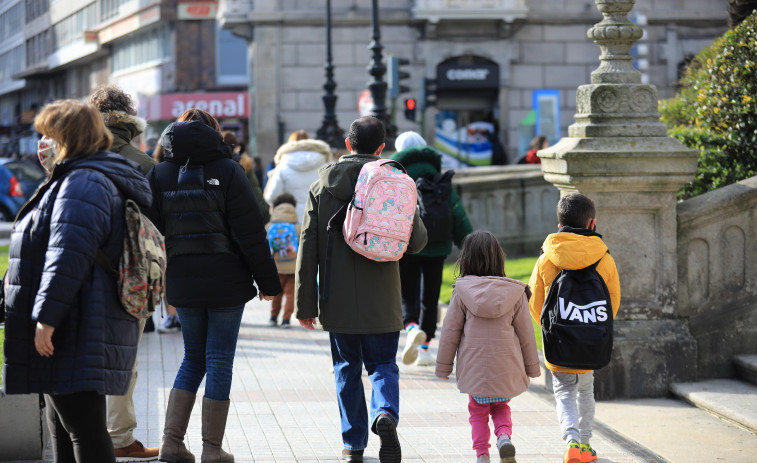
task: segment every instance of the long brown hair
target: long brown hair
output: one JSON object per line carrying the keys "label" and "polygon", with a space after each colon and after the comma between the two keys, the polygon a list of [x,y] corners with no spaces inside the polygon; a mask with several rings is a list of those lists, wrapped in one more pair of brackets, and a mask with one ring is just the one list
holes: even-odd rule
{"label": "long brown hair", "polygon": [[56,162],[77,157],[84,157],[101,150],[106,150],[111,146],[113,139],[111,132],[105,125],[99,112],[91,105],[80,101],[70,100],[58,100],[46,105],[34,120],[34,128],[39,132],[55,140],[58,146]]}
{"label": "long brown hair", "polygon": [[456,276],[463,277],[468,275],[483,276],[492,276],[505,277],[505,254],[497,239],[491,232],[485,231],[475,231],[468,235],[464,241],[456,266]]}
{"label": "long brown hair", "polygon": [[206,125],[221,133],[220,125],[216,119],[209,113],[200,109],[192,108],[185,111],[182,115],[177,118],[176,122],[181,122],[194,120],[203,122]]}

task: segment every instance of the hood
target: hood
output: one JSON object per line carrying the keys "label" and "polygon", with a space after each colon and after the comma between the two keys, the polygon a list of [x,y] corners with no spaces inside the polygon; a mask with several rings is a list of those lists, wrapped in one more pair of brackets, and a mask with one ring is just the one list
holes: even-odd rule
{"label": "hood", "polygon": [[378,160],[378,156],[368,154],[343,155],[338,162],[326,165],[319,170],[319,179],[322,186],[334,197],[342,201],[347,201],[352,198],[359,173],[365,163]]}
{"label": "hood", "polygon": [[171,123],[163,132],[161,136],[161,144],[165,153],[165,160],[181,164],[189,160],[194,164],[201,164],[221,158],[232,158],[232,146],[224,142],[220,133],[200,121],[188,121]]}
{"label": "hood", "polygon": [[136,202],[140,208],[148,208],[152,202],[152,194],[149,183],[137,164],[114,153],[101,151],[84,158],[76,158],[57,164],[52,175],[58,178],[67,172],[76,169],[91,169],[105,174],[125,197]]}
{"label": "hood", "polygon": [[405,168],[417,163],[427,163],[432,165],[437,171],[441,171],[441,156],[434,148],[427,146],[418,146],[394,153],[391,158],[400,162]]}
{"label": "hood", "polygon": [[526,284],[520,281],[505,277],[488,276],[484,277],[469,275],[456,280],[454,287],[466,308],[477,317],[486,318],[497,318],[501,317],[511,310],[525,292]]}
{"label": "hood", "polygon": [[[278,149],[274,157],[274,164],[277,165],[289,154],[298,153],[296,157],[300,157],[302,152],[316,153],[321,155],[320,164],[316,164],[316,166],[328,162],[331,152],[328,144],[320,140],[314,139],[304,139],[306,140],[291,141],[284,144]],[[292,164],[288,164],[293,167]]]}
{"label": "hood", "polygon": [[593,231],[586,229],[578,229],[566,226],[557,233],[548,235],[543,244],[542,250],[548,260],[561,269],[574,270],[584,268],[600,260],[608,250],[600,235]]}
{"label": "hood", "polygon": [[272,223],[276,222],[289,223],[298,223],[298,215],[295,206],[287,203],[283,203],[273,208],[271,215],[270,222]]}
{"label": "hood", "polygon": [[122,111],[110,111],[112,112],[101,113],[105,125],[113,132],[124,137],[128,142],[145,130],[147,125],[146,120],[140,117],[134,115],[130,115]]}

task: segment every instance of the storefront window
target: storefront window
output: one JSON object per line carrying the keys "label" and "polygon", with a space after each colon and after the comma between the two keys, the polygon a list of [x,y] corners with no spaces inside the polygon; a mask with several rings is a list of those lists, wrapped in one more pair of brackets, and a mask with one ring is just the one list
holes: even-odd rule
{"label": "storefront window", "polygon": [[248,62],[247,41],[232,34],[230,30],[220,28],[220,24],[217,29],[217,49],[216,58],[217,80],[217,85],[248,85]]}

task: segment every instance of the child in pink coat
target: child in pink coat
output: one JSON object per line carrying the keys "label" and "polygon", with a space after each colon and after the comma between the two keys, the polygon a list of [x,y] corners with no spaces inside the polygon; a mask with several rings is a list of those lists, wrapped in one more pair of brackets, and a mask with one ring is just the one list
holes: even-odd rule
{"label": "child in pink coat", "polygon": [[469,235],[464,242],[458,261],[459,277],[456,281],[448,310],[444,320],[436,364],[436,376],[448,380],[457,353],[456,377],[459,390],[470,395],[468,406],[472,430],[473,448],[477,453],[477,463],[489,463],[489,414],[494,424],[501,463],[515,463],[515,449],[511,441],[512,425],[509,400],[527,390],[531,379],[540,375],[535,337],[530,317],[528,302],[530,291],[525,283],[505,277],[504,253],[496,238],[490,232],[478,231]]}

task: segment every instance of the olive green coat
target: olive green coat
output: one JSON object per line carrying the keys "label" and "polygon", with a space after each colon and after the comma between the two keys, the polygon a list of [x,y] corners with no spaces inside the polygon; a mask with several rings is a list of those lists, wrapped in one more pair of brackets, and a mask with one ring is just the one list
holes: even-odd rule
{"label": "olive green coat", "polygon": [[102,113],[103,119],[113,136],[113,141],[109,150],[119,154],[125,158],[138,164],[145,175],[156,163],[152,158],[132,145],[130,141],[144,131],[146,127],[146,120],[126,113],[121,111],[112,111],[107,113]]}
{"label": "olive green coat", "polygon": [[[318,318],[324,330],[337,333],[354,334],[371,334],[395,332],[403,329],[401,302],[401,287],[398,262],[377,262],[362,256],[347,246],[340,231],[335,237],[333,244],[330,275],[325,271],[327,252],[328,236],[327,225],[330,218],[352,197],[360,170],[365,163],[377,160],[377,156],[360,154],[343,156],[338,162],[324,166],[319,172],[319,180],[311,185],[304,216],[296,269],[295,296],[295,316],[299,319]],[[428,237],[417,208],[413,221],[413,229],[407,252],[416,253],[425,246]],[[324,294],[327,287],[329,292],[327,300]]]}

